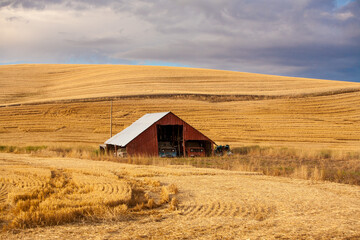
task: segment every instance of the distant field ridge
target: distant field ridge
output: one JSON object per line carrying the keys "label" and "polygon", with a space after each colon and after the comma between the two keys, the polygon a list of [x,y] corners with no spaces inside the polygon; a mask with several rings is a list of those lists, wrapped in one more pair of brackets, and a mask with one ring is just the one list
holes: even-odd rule
{"label": "distant field ridge", "polygon": [[301,98],[323,96],[328,96],[349,93],[360,92],[360,88],[350,88],[346,89],[340,89],[331,91],[308,93],[288,95],[244,95],[240,94],[236,95],[206,94],[193,94],[187,93],[165,94],[151,94],[147,95],[143,94],[137,95],[125,95],[102,97],[78,98],[58,100],[41,101],[7,104],[0,105],[0,107],[8,107],[26,105],[34,105],[55,103],[59,104],[64,103],[87,102],[98,102],[114,100],[135,99],[164,99],[168,98],[179,99],[183,99],[203,101],[212,102],[219,102],[242,101],[267,100],[270,99],[286,99]]}

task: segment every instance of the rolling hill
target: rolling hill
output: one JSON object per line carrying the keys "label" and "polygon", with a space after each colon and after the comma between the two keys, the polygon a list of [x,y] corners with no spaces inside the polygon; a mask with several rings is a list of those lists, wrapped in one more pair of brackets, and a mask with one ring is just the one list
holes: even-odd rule
{"label": "rolling hill", "polygon": [[[0,166],[0,226],[3,230],[0,239],[51,239],[55,238],[94,239],[101,237],[108,239],[150,239],[154,238],[189,239],[239,238],[250,239],[359,239],[360,187],[360,148],[360,83],[355,83],[263,75],[257,74],[199,69],[139,66],[85,65],[14,65],[0,67]],[[139,157],[121,159],[98,155],[95,149],[109,137],[110,106],[113,100],[113,133],[118,132],[146,113],[153,112],[171,111],[219,144],[227,143],[239,149],[266,149],[266,153],[235,154],[229,157],[163,159]]]}
{"label": "rolling hill", "polygon": [[120,131],[145,113],[164,111],[172,111],[218,143],[228,143],[234,146],[261,145],[316,149],[332,148],[346,150],[359,150],[360,142],[360,84],[347,82],[287,77],[204,69],[143,66],[101,65],[31,65],[16,65],[0,66],[0,144],[38,144],[81,143],[95,146],[109,137],[109,100],[114,100],[114,112],[113,116],[114,132]]}

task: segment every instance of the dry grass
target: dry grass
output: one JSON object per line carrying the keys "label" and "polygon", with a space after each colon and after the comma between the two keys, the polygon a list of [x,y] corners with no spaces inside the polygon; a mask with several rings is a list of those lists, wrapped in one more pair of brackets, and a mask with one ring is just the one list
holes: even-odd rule
{"label": "dry grass", "polygon": [[1,168],[0,183],[4,186],[8,186],[1,191],[6,194],[7,198],[0,199],[1,208],[0,215],[0,225],[6,230],[17,228],[28,228],[32,227],[60,225],[80,221],[102,221],[130,219],[135,214],[147,214],[147,209],[161,208],[164,204],[168,203],[161,200],[153,200],[162,198],[161,188],[167,188],[158,181],[142,180],[131,178],[131,175],[121,172],[115,172],[93,170],[65,169],[58,168],[54,169],[45,167],[37,166],[19,165],[19,163],[15,163],[0,161],[7,164],[8,168]]}
{"label": "dry grass", "polygon": [[[101,237],[109,239],[139,239],[143,238],[168,239],[281,239],[355,239],[359,237],[360,191],[359,186],[344,185],[333,183],[264,176],[246,172],[232,171],[184,166],[143,166],[70,158],[48,158],[19,154],[0,153],[0,196],[7,195],[1,201],[1,225],[18,228],[0,234],[0,239],[95,239]],[[18,229],[24,227],[39,226],[54,225],[44,228]],[[163,196],[168,197],[168,203],[161,204]]]}
{"label": "dry grass", "polygon": [[[313,150],[304,152],[303,149],[282,148],[270,147],[261,147],[257,145],[233,148],[233,156],[205,158],[166,158],[138,156],[123,158],[117,158],[110,156],[99,155],[99,150],[87,146],[65,147],[29,146],[25,147],[9,146],[0,146],[0,152],[13,153],[29,153],[34,156],[49,157],[70,157],[83,158],[95,160],[134,164],[139,165],[154,165],[158,166],[177,165],[187,165],[204,168],[211,168],[257,172],[273,176],[281,176],[318,181],[322,180],[349,184],[360,185],[360,152],[324,149],[320,150]],[[160,183],[151,179],[145,178],[144,181],[149,185],[159,187]],[[140,176],[146,177],[147,174]]]}
{"label": "dry grass", "polygon": [[267,147],[262,148],[258,146],[238,148],[240,149],[258,149],[254,151],[251,150],[247,153],[236,153],[229,157],[194,158],[167,159],[152,157],[140,157],[120,159],[119,158],[97,157],[92,158],[95,160],[103,160],[142,165],[154,165],[158,166],[175,165],[188,165],[204,168],[212,168],[236,171],[241,171],[260,172],[266,175],[275,176],[279,176],[318,181],[327,181],[357,185],[360,185],[360,153],[350,152],[339,152],[327,150],[312,151],[311,153],[304,154],[302,150]]}

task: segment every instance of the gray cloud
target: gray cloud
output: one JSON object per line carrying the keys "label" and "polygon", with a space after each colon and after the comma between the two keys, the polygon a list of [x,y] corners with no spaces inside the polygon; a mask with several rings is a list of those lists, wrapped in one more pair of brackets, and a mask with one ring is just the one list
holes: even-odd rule
{"label": "gray cloud", "polygon": [[76,40],[72,39],[68,40],[64,40],[71,44],[76,46],[77,47],[82,47],[86,48],[91,47],[96,47],[100,46],[113,47],[127,43],[130,43],[130,40],[125,38],[121,39],[120,38],[108,37],[96,37],[98,38],[90,39],[80,39]]}
{"label": "gray cloud", "polygon": [[16,8],[23,7],[21,8],[40,9],[44,9],[46,5],[57,4],[63,2],[60,0],[50,0],[44,1],[34,0],[36,1],[28,0],[12,0],[14,1],[9,0],[5,0],[0,3],[0,7],[9,7]]}
{"label": "gray cloud", "polygon": [[[243,0],[151,0],[117,1],[57,0],[43,1],[18,0],[0,2],[0,25],[0,34],[7,37],[0,44],[0,51],[4,50],[0,58],[0,62],[25,61],[59,62],[77,59],[72,61],[94,62],[96,58],[105,63],[132,63],[148,61],[170,62],[189,66],[264,73],[345,80],[360,81],[360,0],[355,0],[340,8],[336,8],[335,1],[323,0],[255,0],[251,1]],[[25,24],[15,20],[19,17],[27,21],[26,31],[21,31]]]}

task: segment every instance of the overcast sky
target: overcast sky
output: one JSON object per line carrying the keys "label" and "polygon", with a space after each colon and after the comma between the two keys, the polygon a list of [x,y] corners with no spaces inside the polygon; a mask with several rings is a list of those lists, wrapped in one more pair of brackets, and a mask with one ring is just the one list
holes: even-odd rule
{"label": "overcast sky", "polygon": [[66,63],[129,64],[180,66],[219,69],[270,74],[354,81],[360,81],[360,0],[116,0],[0,0],[0,64],[31,63]]}

